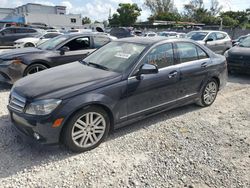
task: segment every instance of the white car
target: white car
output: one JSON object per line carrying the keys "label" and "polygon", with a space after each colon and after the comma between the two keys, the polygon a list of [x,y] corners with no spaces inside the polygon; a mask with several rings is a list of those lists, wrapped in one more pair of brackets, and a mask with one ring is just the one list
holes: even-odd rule
{"label": "white car", "polygon": [[47,33],[40,34],[34,37],[22,38],[15,41],[14,44],[15,48],[21,48],[30,47],[34,47],[52,38],[53,38],[58,36],[63,34],[62,33],[54,32],[45,32]]}
{"label": "white car", "polygon": [[153,32],[147,32],[149,33],[145,33],[144,36],[145,37],[153,37],[157,36],[157,33]]}

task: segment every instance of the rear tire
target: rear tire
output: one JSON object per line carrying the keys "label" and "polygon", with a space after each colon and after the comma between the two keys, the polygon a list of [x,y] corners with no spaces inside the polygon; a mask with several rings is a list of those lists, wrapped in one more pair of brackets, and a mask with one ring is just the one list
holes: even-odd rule
{"label": "rear tire", "polygon": [[24,72],[24,76],[25,76],[36,73],[42,71],[46,69],[48,69],[48,67],[42,64],[33,64],[29,66],[28,66]]}
{"label": "rear tire", "polygon": [[94,106],[90,106],[76,113],[68,122],[62,133],[62,140],[67,148],[74,152],[84,152],[95,148],[100,145],[107,136],[110,128],[110,120],[108,115],[105,110],[99,107]]}
{"label": "rear tire", "polygon": [[218,86],[219,88],[217,81],[214,79],[212,79],[208,81],[205,85],[202,91],[201,97],[200,98],[197,102],[196,104],[200,106],[205,107],[212,105],[215,100],[217,96],[218,90]]}

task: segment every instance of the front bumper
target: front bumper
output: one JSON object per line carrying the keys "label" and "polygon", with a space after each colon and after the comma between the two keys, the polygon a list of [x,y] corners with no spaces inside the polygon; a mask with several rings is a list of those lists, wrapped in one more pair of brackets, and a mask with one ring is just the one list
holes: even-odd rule
{"label": "front bumper", "polygon": [[[13,125],[22,137],[31,141],[36,142],[42,144],[58,144],[60,141],[60,136],[62,124],[61,126],[56,128],[52,128],[54,118],[46,116],[44,117],[38,117],[25,114],[18,114],[20,113],[14,111],[8,106],[11,121]],[[39,135],[39,138],[36,136]]]}
{"label": "front bumper", "polygon": [[18,64],[13,63],[9,65],[1,65],[0,63],[0,82],[3,82],[7,83],[12,84],[19,79],[23,77],[24,70],[26,69],[27,65],[26,65],[22,63],[18,63]]}

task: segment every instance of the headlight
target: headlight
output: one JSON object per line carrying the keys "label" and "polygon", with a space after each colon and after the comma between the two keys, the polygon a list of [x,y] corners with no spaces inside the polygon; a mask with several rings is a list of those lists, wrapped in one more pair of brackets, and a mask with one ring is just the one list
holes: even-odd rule
{"label": "headlight", "polygon": [[228,58],[228,49],[224,54],[225,57]]}
{"label": "headlight", "polygon": [[57,106],[61,103],[61,100],[55,99],[49,99],[47,100],[42,100],[31,103],[27,106],[26,111],[27,114],[36,115],[46,115],[50,114],[53,110],[55,110]]}

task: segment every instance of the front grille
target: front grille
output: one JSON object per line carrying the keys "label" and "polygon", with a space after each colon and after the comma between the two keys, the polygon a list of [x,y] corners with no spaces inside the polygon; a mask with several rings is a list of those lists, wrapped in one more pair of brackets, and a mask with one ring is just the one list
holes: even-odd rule
{"label": "front grille", "polygon": [[13,92],[10,96],[9,107],[19,112],[23,112],[25,107],[26,101],[27,100],[16,93]]}

